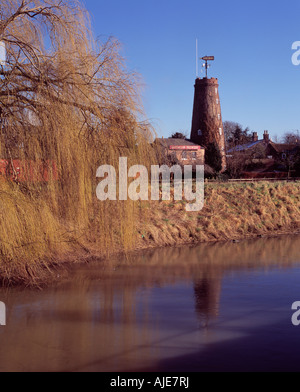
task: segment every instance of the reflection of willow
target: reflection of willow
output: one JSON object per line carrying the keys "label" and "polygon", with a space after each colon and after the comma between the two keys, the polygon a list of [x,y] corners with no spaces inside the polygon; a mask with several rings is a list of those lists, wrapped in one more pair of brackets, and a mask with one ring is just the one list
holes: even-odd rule
{"label": "reflection of willow", "polygon": [[219,310],[220,297],[221,289],[221,276],[217,276],[205,273],[203,277],[199,279],[195,280],[194,285],[195,309],[200,322],[206,326],[208,325],[209,320],[218,316]]}
{"label": "reflection of willow", "polygon": [[[214,276],[217,270],[222,274],[232,271],[244,270],[260,268],[268,269],[277,268],[288,268],[299,262],[300,235],[288,235],[274,238],[255,239],[242,241],[238,243],[227,242],[213,243],[203,243],[198,246],[186,246],[175,248],[167,248],[144,251],[139,258],[134,254],[121,262],[129,266],[142,265],[143,269],[143,273],[137,283],[155,279],[163,284],[170,283],[171,277],[175,281],[184,277],[195,280],[195,276],[201,279],[208,271],[212,271],[210,275]],[[120,263],[120,259],[116,260]]]}
{"label": "reflection of willow", "polygon": [[131,285],[125,282],[119,290],[114,287],[110,284],[104,284],[99,291],[101,292],[100,298],[99,311],[100,316],[97,319],[103,323],[112,324],[115,322],[122,322],[122,324],[134,323],[136,314],[135,308],[136,298],[136,285]]}

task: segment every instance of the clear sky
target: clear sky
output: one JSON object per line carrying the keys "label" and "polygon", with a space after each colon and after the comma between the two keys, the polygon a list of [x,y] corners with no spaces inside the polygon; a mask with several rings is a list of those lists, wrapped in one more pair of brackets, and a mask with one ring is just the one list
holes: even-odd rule
{"label": "clear sky", "polygon": [[206,0],[84,0],[84,4],[91,13],[95,36],[114,36],[122,42],[124,55],[129,68],[138,72],[142,75],[144,83],[143,98],[146,115],[152,122],[159,136],[167,137],[176,131],[190,133],[196,72],[196,39],[198,39],[199,58],[205,55],[215,55],[215,61],[209,71],[209,77],[218,77],[220,85],[219,89],[223,121],[234,121],[262,135],[264,130],[269,130],[271,137],[276,135],[280,137],[287,131],[300,130],[300,66],[292,65],[292,43],[300,40],[300,0],[281,1],[275,0]]}

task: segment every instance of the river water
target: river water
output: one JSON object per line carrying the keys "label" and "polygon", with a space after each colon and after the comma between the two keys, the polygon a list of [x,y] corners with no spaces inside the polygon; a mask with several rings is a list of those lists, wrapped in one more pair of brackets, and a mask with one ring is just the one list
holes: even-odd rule
{"label": "river water", "polygon": [[57,278],[58,283],[44,290],[18,289],[0,290],[0,300],[6,304],[6,326],[0,326],[0,371],[97,371],[101,372],[142,371],[287,371],[300,370],[300,328],[291,323],[293,302],[300,301],[300,236],[282,236],[282,237],[227,243],[205,244],[147,251],[125,259],[112,259],[109,263],[97,262],[75,266],[70,269],[68,279]]}

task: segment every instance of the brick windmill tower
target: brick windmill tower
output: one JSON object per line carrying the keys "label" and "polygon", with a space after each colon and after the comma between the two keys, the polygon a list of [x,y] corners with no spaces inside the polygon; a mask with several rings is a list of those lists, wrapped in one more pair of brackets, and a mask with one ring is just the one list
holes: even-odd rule
{"label": "brick windmill tower", "polygon": [[220,102],[218,87],[219,88],[218,79],[214,78],[207,79],[207,71],[209,67],[208,62],[214,60],[214,56],[206,56],[201,58],[201,59],[205,61],[206,77],[202,78],[196,78],[195,85],[193,112],[191,134],[190,140],[205,147],[206,147],[211,143],[215,143],[219,148],[222,158],[222,171],[225,171],[226,166],[225,138],[224,134]]}

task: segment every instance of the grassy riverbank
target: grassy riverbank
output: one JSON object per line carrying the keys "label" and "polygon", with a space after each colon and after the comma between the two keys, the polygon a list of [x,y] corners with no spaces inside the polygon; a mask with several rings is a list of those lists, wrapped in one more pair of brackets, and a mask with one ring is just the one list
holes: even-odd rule
{"label": "grassy riverbank", "polygon": [[[188,243],[234,240],[252,237],[300,232],[300,182],[291,183],[281,182],[276,183],[258,182],[260,183],[218,184],[207,184],[205,188],[205,206],[200,212],[186,212],[186,201],[131,202],[131,210],[127,204],[128,216],[121,220],[119,213],[126,210],[121,206],[112,204],[121,202],[106,202],[106,209],[110,211],[110,219],[106,224],[114,223],[113,230],[108,231],[109,235],[105,236],[100,232],[105,226],[103,221],[99,227],[97,220],[91,219],[88,226],[76,228],[75,221],[70,225],[58,218],[49,207],[46,200],[35,199],[33,195],[24,195],[18,188],[13,192],[11,187],[2,183],[1,188],[2,202],[0,208],[1,219],[0,246],[1,257],[0,266],[0,276],[3,284],[39,284],[54,276],[52,272],[67,262],[76,262],[97,257],[105,259],[114,253],[166,246],[173,246]],[[97,201],[100,210],[104,207]],[[119,218],[119,224],[115,223]]]}
{"label": "grassy riverbank", "polygon": [[258,236],[286,233],[294,233],[300,230],[300,182],[291,183],[281,182],[276,183],[260,182],[258,183],[239,183],[207,184],[205,191],[205,205],[202,211],[190,213],[185,211],[185,201],[147,203],[143,207],[143,218],[140,222],[138,243],[140,247],[175,245],[183,243],[232,240]]}

